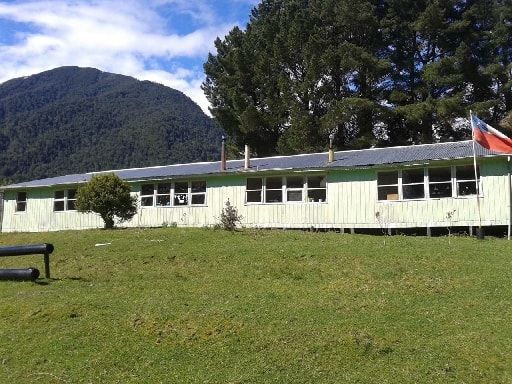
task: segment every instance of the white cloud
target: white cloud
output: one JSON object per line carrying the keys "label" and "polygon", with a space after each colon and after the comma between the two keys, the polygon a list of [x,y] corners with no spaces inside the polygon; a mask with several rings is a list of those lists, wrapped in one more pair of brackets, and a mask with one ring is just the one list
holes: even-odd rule
{"label": "white cloud", "polygon": [[[232,6],[226,8],[226,1],[211,2],[206,0],[156,0],[149,2],[141,0],[83,1],[56,0],[52,1],[0,2],[0,28],[10,32],[0,42],[0,60],[2,67],[0,82],[66,65],[97,68],[101,70],[135,77],[142,80],[151,80],[182,91],[199,105],[207,113],[208,104],[200,87],[204,77],[202,66],[209,52],[214,50],[213,43],[217,36],[224,37],[237,22],[218,18],[229,9],[234,9],[233,4],[245,4],[243,19],[248,20],[249,9],[255,4],[255,0],[228,1]],[[2,22],[10,27],[2,28]]]}

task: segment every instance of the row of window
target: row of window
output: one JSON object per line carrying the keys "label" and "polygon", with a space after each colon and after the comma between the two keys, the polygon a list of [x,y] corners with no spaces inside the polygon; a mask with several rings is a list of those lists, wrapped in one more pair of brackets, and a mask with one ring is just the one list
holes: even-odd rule
{"label": "row of window", "polygon": [[[54,192],[53,206],[53,210],[57,212],[62,211],[75,210],[76,193],[77,189],[70,189],[66,190],[59,190]],[[27,194],[24,190],[17,193],[16,202],[16,212],[25,212],[27,207]]]}
{"label": "row of window", "polygon": [[327,193],[326,188],[326,176],[290,176],[286,177],[247,178],[246,182],[246,191],[245,202],[249,204],[252,203],[284,203],[325,202]]}
{"label": "row of window", "polygon": [[186,181],[182,182],[175,182],[159,183],[143,184],[141,187],[141,207],[163,207],[176,206],[199,205],[206,205],[206,181],[195,181],[189,182]]}
{"label": "row of window", "polygon": [[436,198],[459,197],[477,195],[477,179],[479,183],[479,178],[478,167],[475,179],[475,168],[472,166],[454,166],[452,167],[424,168],[416,168],[382,172],[378,172],[377,177],[378,200],[404,200],[417,199]]}
{"label": "row of window", "polygon": [[[378,200],[402,200],[470,196],[477,194],[477,187],[476,180],[479,180],[479,174],[475,180],[475,171],[473,166],[453,166],[451,167],[425,168],[416,168],[381,172],[377,172],[377,182]],[[327,183],[325,174],[313,176],[254,177],[246,178],[245,204],[304,203],[321,203],[326,201],[327,195]],[[141,184],[140,202],[142,207],[203,206],[207,204],[206,181],[178,181],[173,182]],[[54,212],[75,210],[76,189],[54,191]],[[16,212],[25,212],[27,207],[27,194],[24,190],[17,193]]]}
{"label": "row of window", "polygon": [[[246,182],[246,203],[320,202],[326,202],[326,176],[290,176],[285,177],[248,178]],[[140,203],[142,207],[161,207],[206,205],[206,181],[186,181],[182,182],[150,183],[141,185]],[[54,212],[75,210],[76,189],[54,191]],[[18,192],[16,203],[16,212],[26,212],[26,192]]]}

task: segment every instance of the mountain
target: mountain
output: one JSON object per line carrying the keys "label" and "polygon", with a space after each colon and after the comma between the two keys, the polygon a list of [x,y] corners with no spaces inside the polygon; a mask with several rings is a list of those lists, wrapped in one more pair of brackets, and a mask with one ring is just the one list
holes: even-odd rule
{"label": "mountain", "polygon": [[75,173],[134,167],[144,167],[198,161],[219,160],[222,131],[192,100],[179,91],[148,81],[140,81],[128,76],[103,72],[93,68],[61,67],[38,74],[10,80],[0,85],[0,179],[18,182]]}

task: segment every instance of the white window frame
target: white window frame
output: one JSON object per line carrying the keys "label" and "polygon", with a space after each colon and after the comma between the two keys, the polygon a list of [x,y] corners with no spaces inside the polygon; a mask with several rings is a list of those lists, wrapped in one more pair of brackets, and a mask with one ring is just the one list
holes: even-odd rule
{"label": "white window frame", "polygon": [[190,183],[187,181],[178,181],[173,183],[173,187],[172,192],[173,201],[172,206],[188,206],[190,201]]}
{"label": "white window frame", "polygon": [[[482,189],[482,183],[480,171],[479,167],[477,165],[477,173],[478,189],[475,179],[475,175],[474,166],[466,165],[468,166],[456,166],[453,174],[455,179],[454,190],[458,197],[471,197],[476,196],[477,192],[481,196],[483,196]],[[461,169],[464,168],[471,177],[465,178],[457,178],[457,168]],[[474,186],[474,193],[461,193],[462,184],[467,184],[469,189],[472,190]]]}
{"label": "white window frame", "polygon": [[151,207],[155,206],[155,195],[156,193],[155,188],[155,184],[142,184],[140,190],[140,204],[142,208]]}
{"label": "white window frame", "polygon": [[283,181],[285,187],[285,191],[284,195],[285,199],[285,202],[290,203],[304,203],[306,193],[304,177],[300,176],[286,176]]}
{"label": "white window frame", "polygon": [[263,198],[265,204],[281,204],[285,202],[284,194],[285,184],[282,176],[271,176],[265,178],[263,188]]}
{"label": "white window frame", "polygon": [[27,209],[27,192],[25,191],[18,191],[16,195],[15,210],[16,213],[26,213]]}
{"label": "white window frame", "polygon": [[170,207],[172,204],[172,183],[168,182],[162,183],[156,183],[154,186],[154,199],[153,197],[154,204],[158,207]]}
{"label": "white window frame", "polygon": [[[307,201],[311,203],[322,203],[327,202],[327,175],[310,175],[305,177],[305,185],[307,196]],[[319,178],[319,183],[317,184],[311,181],[316,178]]]}
{"label": "white window frame", "polygon": [[[77,188],[70,188],[72,189],[58,190],[54,191],[53,212],[61,212],[76,211],[75,204],[76,200],[76,196]],[[62,209],[56,209],[57,204],[62,204]],[[62,198],[60,196],[62,192]],[[58,193],[59,197],[56,197]]]}
{"label": "white window frame", "polygon": [[[402,200],[422,200],[427,197],[426,190],[427,179],[426,174],[426,168],[408,168],[400,171],[401,175],[399,177],[399,184],[401,180]],[[410,173],[414,175],[415,180],[411,181],[404,182],[404,174]],[[421,188],[423,192],[421,196],[414,194]],[[410,189],[412,192],[407,191]]]}
{"label": "white window frame", "polygon": [[[398,170],[394,170],[392,171],[387,171],[377,172],[377,179],[376,177],[377,185],[377,200],[380,201],[401,200],[400,174]],[[386,179],[386,183],[379,184],[379,175]],[[382,194],[386,196],[386,199],[380,199],[378,195]],[[393,175],[390,178],[385,176],[385,174]],[[396,175],[396,182],[394,181],[395,177]],[[389,179],[393,179],[391,183]]]}
{"label": "white window frame", "polygon": [[165,181],[158,183],[147,183],[141,184],[140,191],[140,200],[141,208],[159,208],[178,207],[207,206],[207,184],[206,180],[181,180],[179,181]]}
{"label": "white window frame", "polygon": [[[264,177],[251,177],[246,179],[245,188],[245,204],[260,204],[263,202],[263,198],[264,192],[263,194]],[[257,182],[259,179],[259,183]],[[251,180],[251,182],[248,181]],[[250,188],[247,187],[250,186]],[[259,199],[256,198],[259,197]]]}
{"label": "white window frame", "polygon": [[[327,180],[326,175],[290,175],[288,176],[247,177],[245,185],[245,204],[249,205],[254,204],[266,204],[270,205],[277,204],[292,204],[315,203],[326,203],[327,199]],[[269,187],[269,179],[272,185]],[[277,180],[280,181],[278,186]]]}
{"label": "white window frame", "polygon": [[[190,204],[194,206],[197,206],[206,205],[206,197],[207,185],[205,180],[195,180],[197,181],[192,181],[191,180],[189,190],[190,188]],[[202,200],[200,201],[202,202],[198,202],[198,199]]]}
{"label": "white window frame", "polygon": [[[451,198],[467,198],[476,197],[476,182],[474,176],[474,167],[469,165],[455,165],[451,166],[428,167],[418,168],[411,168],[386,171],[378,171],[376,180],[377,188],[377,201],[404,201]],[[430,181],[430,170],[445,169],[450,169],[450,180]],[[415,187],[423,184],[424,197],[417,197],[407,198],[404,194],[404,187],[410,186]],[[423,181],[416,181],[408,183],[404,183],[404,171],[414,170],[419,171],[423,170]],[[432,196],[431,189],[437,185],[441,185],[450,184],[451,194],[443,196]],[[379,175],[383,175],[387,173],[391,174],[396,173],[397,179],[396,183],[379,184]],[[478,190],[480,197],[482,194],[481,183],[481,174],[477,166]],[[464,175],[469,175],[463,179],[457,179],[457,169],[464,169]],[[470,193],[461,193],[462,184],[466,184],[465,189]],[[386,199],[379,197],[384,197],[385,192]]]}
{"label": "white window frame", "polygon": [[[425,192],[427,198],[434,199],[440,199],[444,198],[457,197],[454,193],[454,184],[455,180],[454,175],[454,166],[445,166],[443,167],[433,167],[427,168],[427,188]],[[431,180],[431,176],[435,171],[439,176],[439,171],[445,170],[448,176],[447,179],[435,180]],[[449,194],[444,193],[445,188],[449,186]],[[443,172],[441,175],[445,174]]]}

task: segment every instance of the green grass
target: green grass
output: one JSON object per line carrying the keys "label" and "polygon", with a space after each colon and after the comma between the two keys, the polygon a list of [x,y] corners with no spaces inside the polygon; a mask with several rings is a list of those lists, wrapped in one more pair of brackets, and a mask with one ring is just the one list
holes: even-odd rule
{"label": "green grass", "polygon": [[[234,233],[202,229],[165,228],[146,230],[85,231],[31,234],[0,234],[0,246],[49,242],[56,247],[50,258],[52,279],[41,278],[36,282],[0,282],[0,383],[423,383],[508,383],[512,381],[512,266],[511,243],[503,239],[450,237],[431,238],[398,236],[384,237],[291,231],[245,231]],[[43,256],[0,257],[0,268],[38,267],[44,277]]]}

